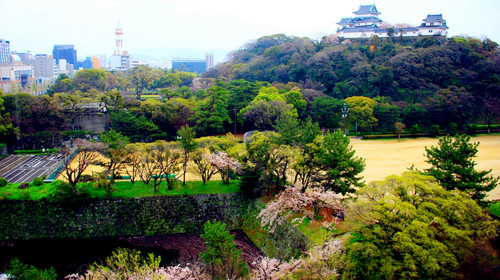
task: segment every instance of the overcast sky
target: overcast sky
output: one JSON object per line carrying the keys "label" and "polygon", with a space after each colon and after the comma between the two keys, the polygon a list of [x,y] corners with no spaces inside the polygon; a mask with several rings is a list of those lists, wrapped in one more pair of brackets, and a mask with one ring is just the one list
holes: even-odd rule
{"label": "overcast sky", "polygon": [[[448,25],[450,35],[467,35],[481,38],[486,37],[500,43],[500,0],[420,0],[416,1],[402,0],[355,1],[351,0],[256,0],[249,1],[233,0],[25,0],[21,1],[9,0],[0,0],[0,38],[10,40],[12,51],[25,52],[29,50],[33,53],[51,53],[54,44],[75,44],[80,59],[93,54],[102,54],[111,55],[115,47],[114,29],[119,21],[124,31],[124,48],[132,54],[148,52],[158,57],[159,50],[172,49],[190,49],[204,52],[236,50],[249,41],[267,35],[282,33],[291,36],[309,37],[316,40],[326,34],[333,34],[337,28],[336,23],[343,17],[350,17],[360,4],[376,4],[381,19],[390,23],[407,23],[418,26],[428,14],[442,14]],[[166,58],[174,54],[162,53]],[[222,61],[222,57],[216,57],[216,61]]]}

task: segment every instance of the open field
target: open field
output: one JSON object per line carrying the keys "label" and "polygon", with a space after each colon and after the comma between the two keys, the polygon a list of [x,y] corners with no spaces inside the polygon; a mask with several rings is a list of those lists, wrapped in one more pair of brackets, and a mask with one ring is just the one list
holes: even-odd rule
{"label": "open field", "polygon": [[[399,175],[413,165],[420,170],[430,167],[425,161],[425,146],[437,146],[438,138],[419,138],[417,139],[403,139],[399,140],[395,139],[387,140],[369,140],[351,139],[351,143],[358,156],[366,159],[366,168],[363,174],[366,182],[382,180],[387,176],[394,174]],[[492,176],[500,176],[500,136],[496,135],[494,136],[480,136],[471,138],[471,142],[480,142],[478,154],[475,160],[477,164],[476,168],[479,170],[488,170],[492,169]],[[500,186],[489,193],[488,199],[496,200],[500,200]]]}

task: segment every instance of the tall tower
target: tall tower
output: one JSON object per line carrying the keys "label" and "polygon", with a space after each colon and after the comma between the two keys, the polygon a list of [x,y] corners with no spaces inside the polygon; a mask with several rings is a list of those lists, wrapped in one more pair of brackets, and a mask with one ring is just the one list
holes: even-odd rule
{"label": "tall tower", "polygon": [[125,71],[131,68],[131,57],[127,52],[122,50],[123,44],[123,30],[120,26],[120,24],[118,21],[118,25],[115,30],[116,40],[115,38],[116,44],[116,48],[112,56],[110,57],[109,64],[111,70]]}
{"label": "tall tower", "polygon": [[121,26],[120,28],[120,24],[118,21],[118,25],[115,30],[116,39],[115,40],[116,44],[116,48],[114,54],[115,55],[120,55],[122,54],[123,40],[123,30]]}

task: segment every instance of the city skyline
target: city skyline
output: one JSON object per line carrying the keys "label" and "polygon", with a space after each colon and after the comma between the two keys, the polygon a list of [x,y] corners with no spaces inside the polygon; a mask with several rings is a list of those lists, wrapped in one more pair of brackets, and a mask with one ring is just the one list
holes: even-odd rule
{"label": "city skyline", "polygon": [[75,45],[80,60],[93,54],[111,56],[115,48],[115,39],[114,30],[119,22],[124,31],[123,48],[133,56],[151,56],[151,58],[161,58],[185,56],[202,57],[205,52],[214,52],[217,63],[225,59],[222,54],[238,49],[249,41],[268,35],[282,33],[289,36],[308,37],[316,40],[327,34],[334,34],[337,29],[336,24],[341,17],[350,17],[360,4],[375,4],[381,13],[380,18],[392,24],[403,23],[418,25],[429,14],[442,14],[449,27],[449,36],[464,35],[481,38],[486,37],[500,43],[500,21],[495,13],[500,9],[500,2],[488,0],[474,2],[466,0],[422,1],[394,0],[363,1],[312,0],[308,2],[292,0],[287,1],[279,0],[271,1],[255,0],[250,2],[223,0],[202,1],[194,0],[148,0],[139,2],[128,0],[89,0],[77,1],[51,0],[43,1],[25,0],[22,8],[13,1],[0,0],[0,5],[5,11],[0,18],[0,38],[11,41],[11,51],[51,54],[54,45],[65,44]]}

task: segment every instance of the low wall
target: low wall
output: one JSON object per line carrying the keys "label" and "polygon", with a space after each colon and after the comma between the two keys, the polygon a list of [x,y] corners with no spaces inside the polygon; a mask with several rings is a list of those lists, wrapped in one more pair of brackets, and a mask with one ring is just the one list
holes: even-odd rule
{"label": "low wall", "polygon": [[[259,248],[267,255],[283,259],[292,256],[306,248],[308,242],[306,237],[290,224],[286,223],[280,226],[277,231],[271,234],[260,227],[260,223],[256,217],[264,205],[258,200],[249,200],[240,194],[213,194],[209,195],[177,196],[168,196],[128,199],[112,199],[90,200],[78,205],[56,204],[43,201],[0,201],[0,241],[37,239],[46,238],[54,239],[67,238],[87,238],[154,235],[182,233],[203,233],[203,226],[206,221],[215,219],[223,222],[231,229],[243,229]],[[260,234],[253,234],[255,229]]]}

